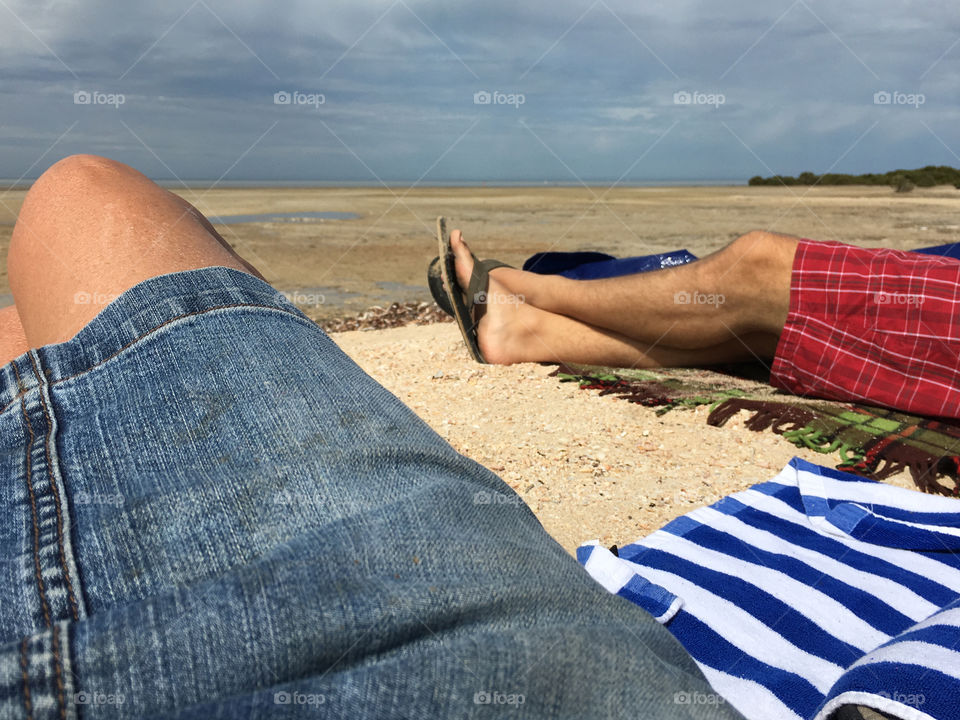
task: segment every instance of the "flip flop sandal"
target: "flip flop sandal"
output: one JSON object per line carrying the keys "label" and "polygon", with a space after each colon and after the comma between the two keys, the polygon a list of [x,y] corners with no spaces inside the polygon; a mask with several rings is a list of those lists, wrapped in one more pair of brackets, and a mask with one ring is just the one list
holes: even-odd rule
{"label": "flip flop sandal", "polygon": [[[430,291],[434,300],[443,312],[452,317],[456,316],[444,286],[441,267],[440,257],[436,256],[431,262],[428,268],[427,278]],[[489,268],[491,270],[501,266],[511,267],[501,263]],[[471,251],[475,265],[481,263]]]}
{"label": "flip flop sandal", "polygon": [[432,296],[437,305],[448,315],[454,317],[454,311],[444,288],[440,263],[440,257],[436,256],[432,261],[428,269],[428,286]]}
{"label": "flip flop sandal", "polygon": [[438,259],[444,295],[458,324],[465,343],[474,360],[480,363],[487,364],[478,346],[477,329],[482,313],[474,314],[475,307],[486,305],[490,271],[502,267],[512,267],[504,263],[491,259],[480,261],[474,256],[474,267],[466,293],[456,280],[455,258],[446,228],[445,218],[441,216],[437,218],[437,232],[439,251]]}

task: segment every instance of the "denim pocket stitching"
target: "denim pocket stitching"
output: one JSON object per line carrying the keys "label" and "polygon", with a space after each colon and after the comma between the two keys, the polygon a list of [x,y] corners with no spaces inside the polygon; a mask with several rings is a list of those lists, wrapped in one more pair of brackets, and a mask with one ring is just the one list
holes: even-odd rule
{"label": "denim pocket stitching", "polygon": [[[24,398],[22,394],[20,400],[23,417],[29,436],[29,440],[26,446],[26,483],[30,501],[33,532],[33,554],[35,574],[41,606],[46,627],[50,628],[51,624],[50,612],[46,596],[46,591],[40,567],[39,544],[39,530],[36,501],[31,474],[32,470],[31,451],[35,437],[29,416],[26,410]],[[20,383],[20,376],[14,364],[14,369],[19,385]]]}
{"label": "denim pocket stitching", "polygon": [[[64,545],[63,520],[63,511],[62,502],[56,480],[53,475],[53,463],[50,453],[49,447],[53,425],[49,409],[41,387],[39,395],[46,423],[46,431],[44,439],[44,450],[47,463],[47,474],[54,501],[55,510],[57,518],[57,534],[58,552],[61,568],[64,574],[71,610],[71,614],[74,620],[79,620],[78,604],[73,587],[73,582],[66,561],[66,553]],[[31,366],[40,386],[46,383],[46,379],[42,372],[42,367],[38,368],[32,352],[29,354]]]}
{"label": "denim pocket stitching", "polygon": [[[283,313],[298,319],[305,319],[295,313],[269,305],[246,303],[238,303],[212,307],[175,316],[144,332],[107,357],[85,369],[68,376],[58,379],[50,383],[51,386],[70,380],[94,369],[104,364],[137,343],[158,330],[166,326],[183,319],[200,315],[219,310],[239,308],[258,308],[271,310]],[[308,320],[312,326],[319,327],[314,323]],[[0,409],[0,414],[6,409]]]}

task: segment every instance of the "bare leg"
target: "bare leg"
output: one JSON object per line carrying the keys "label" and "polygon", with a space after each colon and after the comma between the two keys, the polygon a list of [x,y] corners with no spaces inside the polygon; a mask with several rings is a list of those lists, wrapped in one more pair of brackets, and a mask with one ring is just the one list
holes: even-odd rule
{"label": "bare leg", "polygon": [[191,204],[161,188],[137,171],[120,163],[90,155],[76,155],[59,161],[42,175],[27,194],[14,229],[8,259],[8,275],[25,338],[30,348],[69,339],[97,314],[109,300],[143,280],[162,274],[211,266],[224,266],[259,275],[254,268],[239,257]]}
{"label": "bare leg", "polygon": [[718,344],[697,349],[680,349],[637,341],[615,332],[594,326],[575,319],[536,308],[531,305],[510,303],[495,309],[481,320],[479,340],[481,350],[489,363],[504,364],[523,362],[562,362],[644,368],[667,367],[691,367],[772,357],[777,342],[774,336],[757,333],[731,339]]}
{"label": "bare leg", "polygon": [[0,365],[4,365],[25,352],[29,349],[15,304],[11,306],[0,309]]}
{"label": "bare leg", "polygon": [[[756,230],[743,236],[725,248],[701,260],[679,267],[609,279],[581,281],[508,269],[494,270],[497,279],[508,293],[518,295],[536,307],[615,331],[642,342],[659,342],[673,347],[694,349],[723,342],[735,337],[757,332],[779,335],[787,316],[792,262],[799,239]],[[454,231],[457,244],[461,233]]]}
{"label": "bare leg", "polygon": [[[758,232],[745,235],[714,255],[686,266],[608,280],[578,281],[508,269],[492,271],[488,304],[478,329],[480,348],[490,363],[557,360],[625,366],[693,366],[751,358],[772,358],[788,310],[791,267],[798,239]],[[458,280],[462,285],[468,281],[473,262],[458,230],[450,236],[457,259]]]}

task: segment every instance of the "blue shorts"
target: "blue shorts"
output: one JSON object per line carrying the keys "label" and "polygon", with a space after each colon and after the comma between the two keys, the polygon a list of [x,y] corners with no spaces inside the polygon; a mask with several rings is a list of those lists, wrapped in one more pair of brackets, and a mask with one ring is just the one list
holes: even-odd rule
{"label": "blue shorts", "polygon": [[30,351],[0,370],[0,681],[0,718],[146,717],[239,718],[321,716],[327,718],[486,717],[510,710],[510,717],[737,717],[727,705],[682,705],[683,696],[711,692],[692,660],[666,629],[632,603],[607,593],[549,536],[515,493],[493,474],[453,450],[396,398],[366,375],[317,327],[267,284],[243,272],[217,267],[155,277],[125,292],[70,341]]}

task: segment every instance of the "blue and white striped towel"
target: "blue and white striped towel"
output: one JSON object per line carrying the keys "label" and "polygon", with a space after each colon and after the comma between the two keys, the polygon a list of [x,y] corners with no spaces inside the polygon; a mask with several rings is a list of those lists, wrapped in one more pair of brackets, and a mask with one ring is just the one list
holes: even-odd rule
{"label": "blue and white striped towel", "polygon": [[619,558],[594,542],[579,547],[577,558],[605,588],[640,605],[665,624],[694,658],[715,690],[750,720],[825,719],[841,704],[864,705],[907,719],[960,719],[960,500],[922,494],[814,465],[795,457],[776,478],[680,517],[646,538],[619,550]]}

